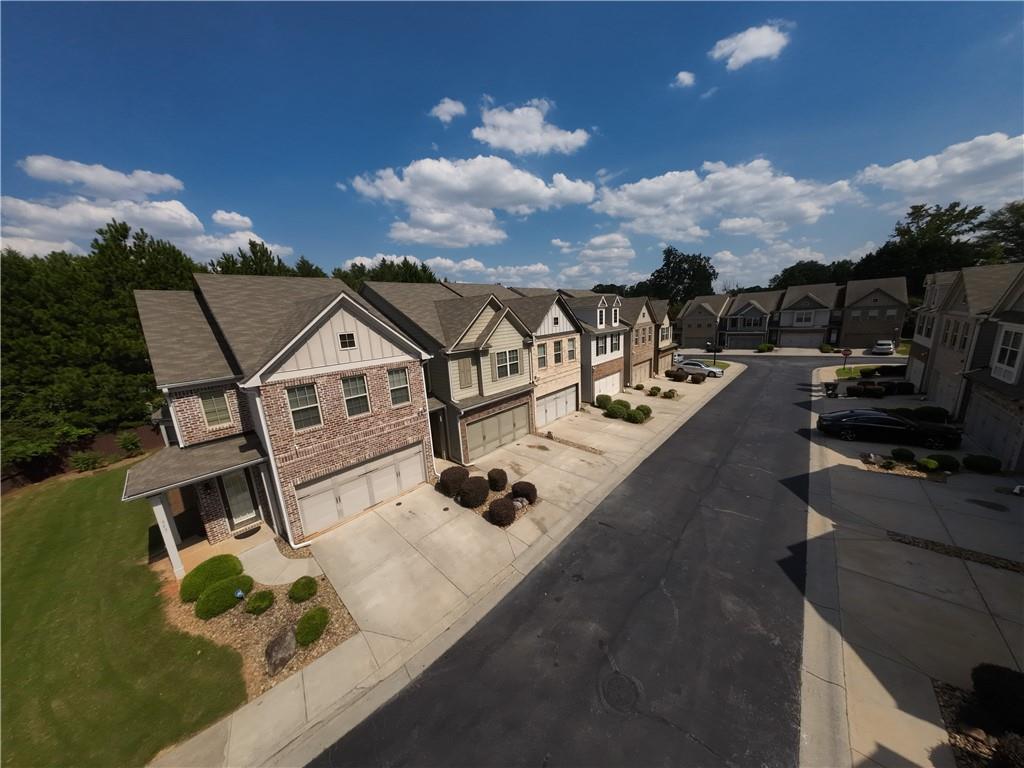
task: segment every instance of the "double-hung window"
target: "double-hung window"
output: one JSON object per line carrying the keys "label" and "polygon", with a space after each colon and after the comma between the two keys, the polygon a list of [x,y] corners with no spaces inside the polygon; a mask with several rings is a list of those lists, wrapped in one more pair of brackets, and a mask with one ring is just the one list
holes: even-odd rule
{"label": "double-hung window", "polygon": [[599,328],[604,326],[605,322],[605,309],[599,308],[597,311],[597,325]]}
{"label": "double-hung window", "polygon": [[201,402],[206,423],[208,427],[212,427],[223,426],[231,423],[231,417],[225,393],[221,391],[216,391],[201,394]]}
{"label": "double-hung window", "polygon": [[961,333],[959,339],[958,349],[961,351],[965,351],[969,335],[970,323],[965,321],[961,328]]}
{"label": "double-hung window", "polygon": [[611,352],[618,352],[621,347],[621,334],[615,334],[611,336]]}
{"label": "double-hung window", "polygon": [[562,347],[562,341],[554,341],[554,364],[558,365],[562,363],[563,356]]}
{"label": "double-hung window", "polygon": [[950,319],[946,319],[943,324],[942,345],[945,346],[949,346],[949,342],[950,336],[953,326],[953,321]]}
{"label": "double-hung window", "polygon": [[371,412],[365,375],[355,376],[342,378],[342,389],[345,402],[347,415],[352,417]]}
{"label": "double-hung window", "polygon": [[929,315],[926,320],[925,331],[924,336],[930,339],[932,336],[934,328],[934,319],[935,319],[933,315]]}
{"label": "double-hung window", "polygon": [[660,341],[664,341],[668,340],[670,331],[669,327],[664,326],[660,328]]}
{"label": "double-hung window", "polygon": [[568,348],[567,350],[568,360],[572,361],[576,359],[576,339],[568,339]]}
{"label": "double-hung window", "polygon": [[320,425],[322,421],[315,384],[308,384],[288,388],[286,391],[294,429],[298,430]]}
{"label": "double-hung window", "polygon": [[400,369],[392,369],[388,371],[388,379],[391,402],[393,406],[403,405],[409,403],[411,399],[410,394],[410,389],[407,370],[400,367]]}
{"label": "double-hung window", "polygon": [[619,321],[619,308],[613,306],[612,311],[612,325],[618,325]]}
{"label": "double-hung window", "polygon": [[1024,342],[1024,327],[1002,326],[1001,324],[994,352],[994,357],[992,365],[992,375],[1001,381],[1012,383],[1016,381],[1020,369]]}
{"label": "double-hung window", "polygon": [[794,315],[794,325],[809,325],[813,323],[814,314],[812,310],[803,310],[801,311],[796,311]]}
{"label": "double-hung window", "polygon": [[547,344],[539,344],[537,348],[537,360],[538,368],[547,368]]}
{"label": "double-hung window", "polygon": [[519,375],[520,371],[519,354],[519,350],[510,350],[496,353],[494,358],[496,379],[500,379]]}
{"label": "double-hung window", "polygon": [[607,336],[597,336],[596,343],[596,355],[599,356],[605,355],[607,352]]}

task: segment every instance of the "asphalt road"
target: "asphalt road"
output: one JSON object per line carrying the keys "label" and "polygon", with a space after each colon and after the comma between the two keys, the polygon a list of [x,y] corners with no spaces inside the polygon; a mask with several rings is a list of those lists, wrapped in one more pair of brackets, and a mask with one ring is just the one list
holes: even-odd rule
{"label": "asphalt road", "polygon": [[489,614],[410,686],[316,759],[313,766],[536,766],[794,766],[798,762],[804,559],[807,440],[810,371],[823,363],[817,358],[745,358],[750,368],[656,450],[540,565]]}

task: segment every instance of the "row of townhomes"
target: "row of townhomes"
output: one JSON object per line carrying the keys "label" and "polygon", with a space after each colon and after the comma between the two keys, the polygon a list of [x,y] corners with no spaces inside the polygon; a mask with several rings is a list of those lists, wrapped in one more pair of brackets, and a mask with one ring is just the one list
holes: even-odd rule
{"label": "row of townhomes", "polygon": [[165,395],[165,405],[153,415],[167,446],[128,470],[123,499],[149,499],[177,576],[183,573],[174,511],[196,508],[207,540],[212,544],[265,523],[295,548],[373,506],[436,478],[434,457],[468,465],[502,445],[539,430],[602,393],[614,394],[669,368],[674,347],[667,303],[591,292],[459,283],[366,283],[358,294],[336,279],[196,274],[192,291],[136,291],[136,301],[156,383]]}
{"label": "row of townhomes", "polygon": [[726,294],[696,297],[686,304],[675,321],[675,337],[682,348],[703,347],[709,340],[728,348],[751,349],[764,342],[786,347],[815,348],[825,344],[864,348],[879,339],[898,339],[907,313],[908,303],[905,277],[867,280],[851,280],[844,285],[826,284],[792,286],[786,289],[743,293],[733,296]]}
{"label": "row of townhomes", "polygon": [[978,448],[1000,458],[1006,468],[1015,471],[1024,471],[1024,382],[1021,377],[1024,348],[1024,264],[1006,264],[970,267],[957,271],[929,274],[926,279],[924,300],[916,315],[915,330],[909,358],[907,378],[935,402],[963,421],[965,433]]}

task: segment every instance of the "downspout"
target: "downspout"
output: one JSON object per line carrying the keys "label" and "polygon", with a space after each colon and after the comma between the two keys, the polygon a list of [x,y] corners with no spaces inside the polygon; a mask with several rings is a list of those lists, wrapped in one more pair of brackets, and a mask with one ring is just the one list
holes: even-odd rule
{"label": "downspout", "polygon": [[261,425],[261,429],[264,439],[279,504],[289,545],[295,549],[309,546],[309,541],[299,544],[295,543],[282,490],[281,483],[270,437],[261,392],[257,389],[255,397]]}
{"label": "downspout", "polygon": [[431,443],[429,447],[429,453],[431,464],[433,468],[435,477],[438,475],[435,458],[433,454],[433,443],[432,429],[426,382],[427,375],[426,360],[421,360],[421,382],[423,390],[425,412],[427,424],[427,433]]}

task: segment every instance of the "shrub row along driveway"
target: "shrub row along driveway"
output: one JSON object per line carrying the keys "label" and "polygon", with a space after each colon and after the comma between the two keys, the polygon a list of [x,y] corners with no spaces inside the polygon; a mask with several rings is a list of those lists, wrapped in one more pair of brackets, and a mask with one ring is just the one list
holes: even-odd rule
{"label": "shrub row along driveway", "polygon": [[470,632],[408,688],[317,759],[315,765],[654,765],[796,764],[798,758],[806,488],[808,441],[797,431],[809,422],[809,369],[820,361],[767,359],[756,363],[684,425],[617,487],[566,540]]}

